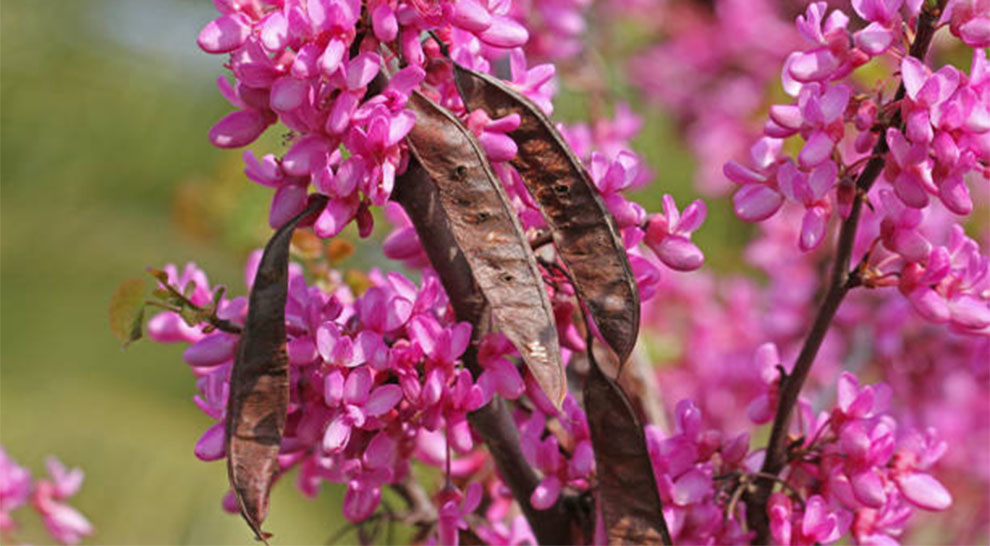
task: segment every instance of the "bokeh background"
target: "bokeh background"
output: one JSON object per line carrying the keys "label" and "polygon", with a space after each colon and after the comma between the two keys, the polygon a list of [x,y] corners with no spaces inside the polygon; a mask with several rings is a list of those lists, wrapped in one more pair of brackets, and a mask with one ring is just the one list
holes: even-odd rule
{"label": "bokeh background", "polygon": [[[13,458],[37,475],[44,474],[43,458],[50,453],[87,472],[83,489],[72,501],[98,529],[88,544],[220,544],[250,541],[241,519],[220,511],[220,500],[227,487],[223,462],[203,463],[193,457],[193,443],[211,422],[193,406],[194,380],[180,357],[180,348],[139,341],[123,352],[108,327],[107,304],[115,285],[152,267],[193,260],[208,270],[212,281],[242,294],[241,264],[249,252],[266,241],[269,191],[245,180],[239,152],[213,149],[206,132],[229,108],[214,86],[223,59],[200,52],[195,43],[199,29],[216,15],[211,2],[188,0],[2,0],[0,100],[0,176],[2,183],[0,238],[0,442]],[[339,489],[325,488],[320,497],[310,502],[285,482],[275,489],[269,526],[282,544],[321,543],[342,526]],[[670,124],[657,114],[646,112],[646,126],[637,146],[657,170],[659,185],[683,202],[693,195],[689,154],[673,139]],[[740,225],[716,207],[698,240],[722,268],[733,263],[732,255],[716,251],[741,239]],[[31,510],[20,510],[21,540],[38,545],[50,542]],[[557,117],[574,120],[586,113],[584,99],[565,90]],[[382,259],[373,241],[345,265],[358,268]],[[271,149],[279,145],[278,136],[269,134],[256,146]],[[643,195],[656,211],[660,195]]]}
{"label": "bokeh background", "polygon": [[[213,86],[222,62],[197,50],[197,31],[215,15],[211,2],[151,0],[3,0],[2,7],[0,98],[2,189],[0,332],[0,441],[12,457],[36,474],[44,473],[43,458],[50,453],[87,472],[83,489],[72,501],[97,527],[88,544],[217,544],[250,542],[242,522],[219,509],[227,478],[224,463],[202,463],[193,457],[192,446],[209,421],[190,401],[195,386],[178,348],[139,341],[124,351],[108,329],[107,304],[114,287],[125,278],[143,275],[144,267],[195,260],[210,272],[211,280],[244,291],[240,265],[249,251],[267,236],[267,191],[246,182],[240,171],[240,154],[211,148],[206,131],[228,108]],[[283,543],[322,543],[341,525],[339,499],[331,492],[308,502],[287,486],[275,490],[271,527]],[[51,542],[28,509],[16,512],[25,528],[18,538],[33,545]]]}

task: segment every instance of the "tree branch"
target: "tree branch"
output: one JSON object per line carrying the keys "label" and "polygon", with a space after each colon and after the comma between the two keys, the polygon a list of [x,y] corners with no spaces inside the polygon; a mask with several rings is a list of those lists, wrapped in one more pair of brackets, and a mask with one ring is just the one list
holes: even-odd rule
{"label": "tree branch", "polygon": [[[781,378],[779,401],[759,478],[755,482],[755,490],[747,494],[747,525],[757,532],[753,544],[768,544],[770,537],[767,504],[775,482],[770,476],[776,477],[788,462],[787,433],[800,392],[836,312],[848,291],[859,283],[858,273],[849,271],[852,253],[865,196],[883,170],[888,148],[883,130],[870,159],[856,180],[856,190],[849,216],[842,222],[833,266],[827,292],[816,315],[791,373]],[[936,7],[926,2],[918,18],[916,37],[910,49],[910,55],[921,60],[925,57],[936,29],[935,25],[947,0],[938,0]],[[899,108],[885,127],[901,127],[902,121]],[[906,91],[902,82],[895,95],[894,102],[903,99]]]}
{"label": "tree branch", "polygon": [[391,489],[403,499],[407,506],[408,510],[402,517],[402,521],[407,524],[424,525],[434,524],[438,520],[436,508],[431,499],[419,482],[414,479],[410,472],[401,483],[391,484]]}
{"label": "tree branch", "polygon": [[519,504],[535,536],[540,544],[575,544],[575,539],[572,535],[572,518],[563,500],[563,496],[548,510],[538,510],[531,505],[530,497],[540,482],[540,478],[525,459],[520,446],[519,432],[504,400],[496,395],[490,403],[469,415],[469,422],[474,429],[484,440],[496,464],[499,474],[511,491],[514,497]]}

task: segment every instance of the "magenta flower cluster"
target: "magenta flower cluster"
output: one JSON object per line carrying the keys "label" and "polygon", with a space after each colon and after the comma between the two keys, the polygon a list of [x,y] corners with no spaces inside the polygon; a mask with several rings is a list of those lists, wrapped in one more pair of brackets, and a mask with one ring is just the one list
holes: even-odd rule
{"label": "magenta flower cluster", "polygon": [[896,420],[887,413],[886,407],[891,395],[889,387],[882,383],[861,387],[854,375],[844,372],[838,380],[836,405],[832,410],[815,413],[808,401],[800,401],[801,459],[792,465],[783,477],[789,485],[803,494],[804,506],[796,506],[791,497],[775,492],[769,507],[773,537],[781,544],[808,544],[834,542],[849,531],[859,544],[891,543],[900,535],[915,509],[942,511],[952,504],[952,496],[944,486],[926,471],[946,452],[947,445],[930,429],[924,433],[899,431]]}
{"label": "magenta flower cluster", "polygon": [[[986,51],[974,50],[970,76],[949,65],[932,74],[920,61],[897,48],[902,43],[900,2],[854,2],[854,9],[869,25],[853,33],[847,29],[849,18],[839,9],[826,16],[825,3],[813,3],[798,21],[798,29],[812,47],[790,54],[781,75],[785,91],[797,98],[796,103],[772,106],[764,132],[766,136],[751,149],[752,169],[735,162],[727,163],[724,174],[741,186],[734,198],[737,214],[746,221],[762,221],[776,213],[785,201],[803,204],[805,212],[799,246],[806,251],[818,246],[823,239],[826,224],[834,208],[839,215],[852,197],[842,181],[854,177],[881,137],[891,155],[883,176],[901,202],[913,209],[927,208],[931,196],[936,196],[947,209],[962,216],[971,213],[973,206],[964,178],[970,171],[981,175],[990,156],[990,111],[987,104]],[[905,96],[884,97],[883,93],[857,93],[851,77],[857,67],[884,53],[901,60],[898,64]],[[795,161],[780,152],[785,139],[799,133],[804,141]],[[898,111],[906,126],[881,128]]]}
{"label": "magenta flower cluster", "polygon": [[[426,77],[430,62],[419,36],[424,30],[438,30],[449,36],[452,55],[472,66],[485,62],[479,51],[485,48],[509,49],[524,44],[528,31],[507,14],[507,6],[491,8],[474,0],[454,2],[401,2],[346,0],[289,0],[278,3],[228,0],[215,2],[223,15],[208,24],[199,35],[199,46],[209,53],[230,54],[229,67],[236,79],[235,86],[220,78],[219,89],[236,109],[213,127],[209,137],[216,146],[235,148],[250,144],[278,120],[296,134],[291,147],[280,159],[268,154],[259,160],[250,152],[244,153],[250,179],[275,189],[269,223],[278,226],[303,209],[309,186],[333,198],[313,226],[320,236],[331,237],[356,218],[364,234],[372,228],[368,205],[383,205],[390,195],[397,172],[405,168],[400,143],[415,121],[414,115],[403,109],[409,92]],[[369,97],[368,87],[386,64],[401,57],[407,67],[394,74],[388,87]],[[362,9],[370,13],[370,29],[362,15]],[[453,89],[450,81],[442,92],[449,96]]]}
{"label": "magenta flower cluster", "polygon": [[[674,410],[673,401],[690,397],[721,430],[746,431],[753,425],[737,408],[749,406],[749,415],[762,423],[773,419],[781,371],[758,356],[760,346],[771,340],[785,358],[769,358],[789,372],[812,317],[813,305],[822,295],[822,273],[834,248],[838,224],[849,212],[854,182],[870,159],[883,158],[879,180],[870,190],[853,247],[868,290],[850,291],[821,347],[804,392],[828,393],[842,367],[885,380],[896,392],[887,411],[901,423],[901,436],[917,436],[933,426],[950,447],[937,466],[956,500],[979,505],[988,502],[984,447],[989,440],[990,344],[986,329],[990,292],[985,232],[978,231],[985,220],[969,211],[985,208],[988,197],[987,144],[986,43],[979,38],[988,8],[975,2],[949,2],[935,23],[934,53],[922,61],[907,55],[920,4],[853,2],[851,8],[862,21],[852,22],[837,10],[830,15],[822,4],[716,1],[710,9],[689,3],[644,2],[622,2],[623,9],[663,31],[663,36],[629,63],[631,79],[645,96],[668,110],[697,161],[696,189],[716,195],[727,178],[736,183],[735,209],[743,219],[763,218],[741,258],[765,277],[763,284],[742,276],[716,276],[703,271],[687,277],[670,277],[657,284],[663,307],[644,306],[652,357],[664,363],[659,373],[666,409]],[[978,519],[963,525],[943,524],[940,530],[950,542],[975,542],[987,535],[987,520]],[[783,89],[796,98],[795,103],[774,106],[763,101],[784,62]],[[905,203],[896,186],[912,187],[913,179],[922,180],[924,205]],[[968,73],[952,66],[930,68],[929,58],[972,59]],[[752,111],[770,109],[770,120],[754,125]],[[802,12],[795,26],[787,23],[789,9]],[[800,510],[791,512],[793,525],[800,525]],[[725,40],[710,40],[711,35],[732,36]],[[894,97],[903,79],[903,97]]]}
{"label": "magenta flower cluster", "polygon": [[0,446],[0,535],[7,539],[13,540],[19,527],[12,513],[28,504],[38,513],[52,539],[62,544],[77,544],[84,538],[93,534],[94,528],[82,514],[65,501],[79,492],[84,476],[81,469],[66,469],[56,457],[48,457],[45,462],[48,472],[48,477],[34,480],[29,470],[21,466]]}
{"label": "magenta flower cluster", "polygon": [[[529,10],[509,2],[369,2],[367,6],[356,0],[289,0],[271,5],[257,0],[249,2],[217,2],[223,15],[208,24],[199,35],[199,47],[210,53],[228,53],[235,86],[222,77],[218,82],[221,92],[237,110],[211,128],[210,138],[215,146],[239,148],[251,143],[277,121],[293,131],[292,144],[280,158],[270,153],[259,159],[249,150],[244,155],[248,178],[275,191],[269,217],[271,226],[279,226],[303,209],[310,187],[331,198],[312,227],[320,237],[332,237],[354,220],[362,236],[370,234],[374,222],[368,207],[385,205],[408,157],[401,140],[413,126],[416,116],[404,107],[413,88],[423,91],[464,116],[465,123],[479,139],[518,208],[524,227],[538,229],[545,223],[514,170],[504,162],[515,156],[516,146],[506,134],[518,127],[519,120],[512,116],[492,121],[483,111],[465,112],[448,71],[438,61],[441,53],[435,41],[420,42],[423,31],[431,30],[442,36],[453,60],[483,72],[493,69],[490,59],[508,56],[512,85],[549,113],[551,109],[553,65],[528,66],[523,46],[529,36],[526,25],[549,26],[571,35],[579,35],[581,3],[555,2]],[[587,159],[594,179],[623,228],[630,228],[625,240],[631,248],[641,241],[648,218],[644,210],[619,194],[643,182],[638,159],[626,149],[625,154]],[[697,269],[704,258],[688,238],[704,219],[704,213],[680,224],[654,225],[646,241],[669,267],[681,270]],[[384,70],[401,59],[405,67],[392,73],[389,84],[377,94],[368,93],[369,84]],[[557,40],[544,53],[568,54],[574,49]],[[371,14],[371,28],[363,28],[362,9]],[[399,256],[412,250],[398,246]]]}
{"label": "magenta flower cluster", "polygon": [[[458,363],[472,333],[468,324],[451,323],[445,296],[436,277],[427,277],[420,288],[398,273],[372,275],[373,285],[357,298],[337,277],[338,287],[329,293],[307,284],[300,269],[294,266],[290,272],[290,287],[286,318],[293,397],[279,461],[284,469],[300,467],[298,486],[307,494],[314,495],[324,480],[347,484],[344,513],[351,521],[362,521],[378,507],[382,485],[401,481],[409,472],[411,458],[441,465],[448,445],[457,454],[470,454],[475,444],[466,421],[466,413],[482,406],[496,393],[519,396],[525,388],[518,369],[501,352],[512,347],[493,337],[482,360],[487,372],[476,383]],[[206,461],[224,458],[223,425],[230,370],[237,338],[222,331],[204,335],[197,327],[188,331],[176,314],[162,313],[149,324],[150,335],[157,341],[190,343],[183,357],[198,377],[196,403],[208,415],[219,422],[206,430],[194,449],[197,456]],[[174,267],[165,268],[175,286],[195,286],[194,294],[210,293],[204,274],[189,264],[180,276]],[[245,319],[245,298],[222,301],[219,315],[237,324]],[[259,255],[255,253],[246,273],[250,282]],[[469,458],[454,463],[459,469]]]}

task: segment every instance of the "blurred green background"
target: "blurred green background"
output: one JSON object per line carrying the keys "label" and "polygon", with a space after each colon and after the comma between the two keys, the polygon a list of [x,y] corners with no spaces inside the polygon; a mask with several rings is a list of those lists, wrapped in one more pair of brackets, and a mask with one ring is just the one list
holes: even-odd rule
{"label": "blurred green background", "polygon": [[[213,86],[224,59],[201,53],[194,43],[198,32],[216,13],[206,0],[3,0],[1,17],[0,174],[2,178],[0,334],[0,442],[13,458],[39,476],[45,455],[53,454],[87,473],[81,493],[71,500],[98,529],[88,544],[218,544],[251,542],[244,523],[219,509],[227,474],[222,462],[202,463],[193,457],[193,444],[211,421],[193,406],[194,378],[180,358],[181,348],[140,341],[123,352],[107,326],[107,302],[115,286],[125,278],[142,275],[145,267],[193,260],[207,270],[212,282],[242,294],[241,265],[248,252],[268,238],[267,211],[270,192],[245,181],[239,152],[213,149],[206,138],[209,127],[230,109]],[[304,499],[289,482],[275,488],[269,527],[281,544],[322,543],[341,525],[338,489],[327,489],[315,500]],[[682,207],[691,196],[689,155],[671,140],[669,124],[649,113],[640,149],[658,171],[661,187],[674,193]],[[716,204],[698,242],[723,248],[745,235]],[[40,544],[51,542],[29,510],[20,510],[21,542]],[[576,119],[586,111],[581,97],[566,96],[557,109],[563,119]],[[276,148],[279,136],[271,133],[259,148]],[[376,259],[375,246],[369,245],[371,255],[355,258],[355,264]],[[731,262],[731,254],[712,252],[708,255]],[[656,211],[659,192],[646,196]]]}
{"label": "blurred green background", "polygon": [[[211,148],[206,131],[229,109],[213,85],[223,60],[201,53],[194,44],[199,28],[215,15],[211,2],[148,0],[3,0],[2,7],[0,101],[2,192],[0,330],[0,441],[12,457],[36,474],[44,473],[43,458],[50,453],[87,472],[83,489],[72,501],[98,529],[86,543],[125,544],[231,544],[252,542],[242,522],[219,509],[227,485],[223,462],[202,463],[193,456],[192,446],[211,421],[193,406],[194,380],[180,358],[181,348],[142,341],[123,351],[108,329],[107,302],[115,286],[124,278],[142,275],[145,267],[194,260],[210,272],[211,280],[242,293],[241,264],[248,251],[267,236],[267,190],[248,183],[240,173],[240,154]],[[321,543],[341,525],[338,494],[325,494],[313,501],[305,500],[286,482],[275,490],[270,527],[283,544]],[[38,544],[51,542],[29,510],[20,510],[21,542]]]}

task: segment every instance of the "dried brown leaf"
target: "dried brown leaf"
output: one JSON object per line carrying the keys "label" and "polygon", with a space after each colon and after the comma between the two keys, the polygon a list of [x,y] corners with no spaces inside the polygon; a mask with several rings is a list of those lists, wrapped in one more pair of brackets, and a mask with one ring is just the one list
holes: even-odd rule
{"label": "dried brown leaf", "polygon": [[615,222],[580,161],[543,111],[523,95],[496,78],[454,64],[454,76],[462,98],[469,109],[483,109],[494,119],[517,113],[521,119],[520,127],[508,134],[518,146],[518,153],[511,163],[538,204],[551,230],[555,247],[571,274],[579,298],[586,303],[594,322],[605,339],[624,363],[628,359],[638,336],[640,306],[637,286]]}
{"label": "dried brown leaf", "polygon": [[584,400],[595,456],[599,490],[598,495],[609,544],[671,544],[670,536],[663,518],[662,507],[642,427],[636,418],[633,408],[617,383],[604,374],[595,359],[592,347],[594,340],[588,336],[590,369],[584,388]]}
{"label": "dried brown leaf", "polygon": [[289,401],[289,385],[284,314],[287,292],[287,276],[289,248],[293,232],[299,221],[325,206],[327,197],[317,195],[304,211],[289,221],[276,232],[266,246],[250,294],[248,313],[232,370],[226,420],[226,446],[229,480],[242,515],[259,539],[266,542],[270,535],[262,531],[261,525],[267,515],[269,491],[278,469],[277,459]]}
{"label": "dried brown leaf", "polygon": [[[407,138],[411,152],[437,190],[429,215],[435,215],[435,221],[444,223],[455,248],[462,253],[474,280],[490,306],[496,326],[515,346],[540,386],[551,400],[559,405],[567,393],[553,313],[533,254],[513,209],[477,141],[455,116],[420,93],[414,91],[407,106],[417,114],[417,122]],[[440,257],[441,264],[434,264],[443,279],[450,259]]]}

